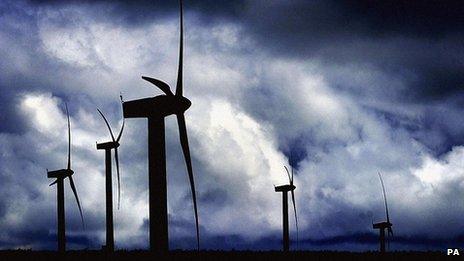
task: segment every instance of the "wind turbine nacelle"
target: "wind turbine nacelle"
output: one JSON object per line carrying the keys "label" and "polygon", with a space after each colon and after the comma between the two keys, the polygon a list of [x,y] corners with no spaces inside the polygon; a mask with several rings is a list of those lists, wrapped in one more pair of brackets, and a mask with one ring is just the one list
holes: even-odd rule
{"label": "wind turbine nacelle", "polygon": [[373,224],[373,229],[385,229],[390,227],[393,225],[389,222],[381,222]]}
{"label": "wind turbine nacelle", "polygon": [[61,170],[49,171],[47,173],[47,177],[50,178],[65,178],[74,174],[73,170],[67,169],[59,169]]}
{"label": "wind turbine nacelle", "polygon": [[123,102],[123,110],[124,118],[147,118],[154,117],[163,118],[170,115],[175,114],[182,114],[191,106],[191,102],[186,98],[181,96],[169,95],[161,95],[150,98],[146,98],[137,100],[127,101]]}
{"label": "wind turbine nacelle", "polygon": [[297,188],[293,185],[284,185],[280,186],[276,186],[275,188],[275,192],[286,192],[295,190]]}
{"label": "wind turbine nacelle", "polygon": [[113,149],[119,147],[120,144],[117,142],[106,142],[102,143],[97,143],[97,150],[102,150]]}

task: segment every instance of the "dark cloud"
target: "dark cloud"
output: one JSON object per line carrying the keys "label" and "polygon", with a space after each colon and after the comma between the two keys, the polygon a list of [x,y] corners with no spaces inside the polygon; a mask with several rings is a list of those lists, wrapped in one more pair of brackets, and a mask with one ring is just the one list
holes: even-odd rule
{"label": "dark cloud", "polygon": [[[463,236],[459,236],[452,238],[443,239],[437,238],[431,238],[426,235],[419,235],[415,236],[396,236],[389,238],[390,246],[391,250],[398,249],[403,249],[404,246],[414,247],[417,249],[427,250],[445,248],[452,246],[460,246],[463,242]],[[378,244],[378,239],[379,235],[375,233],[357,233],[353,234],[349,234],[321,239],[315,239],[305,238],[301,239],[300,243],[315,246],[332,248],[335,245],[350,243],[363,245],[368,248],[376,247]]]}
{"label": "dark cloud", "polygon": [[228,195],[226,190],[218,188],[214,188],[207,191],[206,191],[200,195],[199,200],[204,203],[206,204],[210,204],[214,205],[219,206],[226,204],[229,199]]}
{"label": "dark cloud", "polygon": [[367,22],[368,25],[376,25],[369,27],[374,29],[374,33],[383,32],[395,33],[396,32],[408,35],[415,35],[429,37],[441,36],[451,32],[460,32],[464,24],[464,20],[461,14],[464,10],[464,8],[459,1],[427,1],[423,0],[414,2],[402,0],[395,0],[393,1],[359,1],[355,3],[346,2],[342,4],[356,17]]}
{"label": "dark cloud", "polygon": [[[463,6],[455,3],[437,2],[413,2],[395,1],[388,4],[375,2],[343,4],[326,1],[302,2],[296,4],[259,4],[246,18],[244,27],[254,35],[261,46],[269,50],[273,55],[294,57],[302,59],[312,58],[320,60],[325,63],[342,65],[353,64],[358,66],[367,65],[382,71],[390,77],[402,79],[406,86],[402,90],[393,85],[385,86],[390,93],[394,93],[393,99],[416,102],[424,98],[437,99],[463,92],[463,82],[462,48],[459,43],[464,39],[460,30],[463,26],[462,16],[458,15]],[[328,80],[333,77],[328,70],[327,75]]]}
{"label": "dark cloud", "polygon": [[[396,34],[415,35],[429,37],[441,36],[451,32],[460,32],[464,24],[464,20],[461,15],[464,9],[459,1],[416,1],[412,2],[403,0],[385,1],[359,1],[355,2],[347,1],[294,1],[290,3],[280,1],[260,1],[192,0],[183,2],[187,10],[197,12],[204,16],[219,17],[228,17],[237,19],[246,17],[256,19],[255,21],[265,18],[262,22],[271,21],[275,18],[280,18],[269,24],[278,32],[285,31],[307,33],[319,31],[329,33],[336,32],[357,33],[376,37],[388,34]],[[170,13],[178,13],[178,1],[150,1],[146,0],[126,1],[71,1],[41,0],[31,0],[32,3],[39,5],[69,5],[82,4],[109,3],[116,6],[113,16],[134,17],[133,21],[141,18],[149,20],[156,19],[156,15]],[[131,19],[126,19],[129,24]]]}
{"label": "dark cloud", "polygon": [[[377,236],[370,232],[371,217],[366,210],[374,209],[377,219],[383,211],[381,198],[374,199],[379,187],[368,183],[374,169],[392,171],[387,181],[400,183],[393,190],[406,195],[393,194],[395,226],[400,228],[394,244],[441,247],[449,242],[461,242],[463,238],[437,226],[444,219],[456,229],[460,208],[452,203],[460,192],[458,174],[451,181],[435,182],[433,196],[427,193],[427,168],[421,169],[419,156],[431,154],[435,165],[444,166],[446,172],[459,171],[454,159],[439,156],[460,157],[459,151],[449,151],[464,141],[461,100],[463,96],[462,6],[451,2],[379,2],[363,1],[355,3],[327,1],[186,1],[187,19],[195,34],[190,41],[189,51],[196,60],[192,67],[208,66],[206,76],[196,79],[200,96],[194,106],[204,106],[200,112],[191,109],[189,129],[199,199],[201,228],[205,249],[280,249],[281,239],[276,224],[280,210],[270,216],[281,198],[273,194],[270,178],[276,170],[286,180],[281,163],[290,158],[290,165],[297,169],[297,200],[302,220],[309,221],[301,230],[304,247],[344,248],[343,244],[361,245],[362,249],[376,249]],[[103,206],[93,189],[102,178],[104,156],[95,153],[94,140],[109,136],[95,110],[97,106],[106,112],[113,127],[120,118],[119,90],[140,83],[139,70],[149,68],[149,61],[132,62],[145,56],[153,38],[132,40],[143,35],[136,30],[160,22],[177,19],[177,1],[67,1],[34,1],[0,5],[0,22],[4,22],[0,32],[0,111],[0,150],[0,183],[9,184],[7,193],[0,192],[0,219],[4,219],[10,211],[23,217],[17,226],[34,224],[21,229],[10,228],[5,240],[0,241],[1,248],[30,244],[37,248],[54,249],[54,233],[42,228],[54,229],[54,191],[48,188],[46,198],[42,186],[47,186],[44,169],[64,163],[65,139],[62,134],[56,134],[57,119],[63,116],[63,102],[69,102],[73,125],[77,130],[74,154],[81,169],[79,189],[90,209],[83,208],[89,230],[89,237],[78,236],[81,231],[75,203],[68,200],[71,241],[75,247],[100,247],[104,227]],[[146,248],[148,225],[146,207],[146,121],[128,121],[120,152],[123,175],[123,193],[129,210],[122,213],[121,245]],[[170,222],[173,248],[194,248],[194,226],[191,199],[175,126],[167,122],[167,133]],[[48,216],[36,218],[37,209],[18,210],[11,207],[27,205],[30,200],[41,206]],[[40,107],[19,106],[24,100],[23,94],[29,94]],[[122,46],[114,56],[103,52],[114,43]],[[143,98],[145,89],[123,93]],[[35,177],[27,180],[15,175],[18,171]],[[161,39],[150,55],[164,49]],[[416,204],[412,212],[410,203],[399,200],[400,195]],[[213,82],[220,73],[219,83],[233,86],[229,89]],[[425,201],[415,201],[419,192],[424,194]],[[206,41],[219,40],[226,43],[208,45]],[[207,65],[212,60],[227,69]],[[214,29],[211,25],[227,26],[224,31]],[[169,35],[165,27],[154,34]],[[163,68],[170,55],[160,58]],[[419,177],[413,176],[412,170],[421,170]],[[108,37],[105,30],[121,29],[117,30]],[[444,218],[442,213],[448,213],[447,206],[455,206]],[[314,75],[323,77],[319,83]],[[278,169],[268,166],[278,163]]]}
{"label": "dark cloud", "polygon": [[6,232],[9,240],[7,242],[3,242],[3,246],[7,248],[12,248],[16,245],[20,245],[25,244],[33,245],[41,248],[42,249],[53,249],[56,245],[56,235],[51,234],[48,230],[38,230],[26,229],[28,230],[17,231],[11,230]]}
{"label": "dark cloud", "polygon": [[[280,235],[269,236],[256,241],[250,241],[238,235],[230,234],[222,236],[204,236],[202,243],[202,248],[210,250],[279,250],[281,247],[281,240]],[[300,237],[299,242],[300,247],[308,248],[327,249],[332,249],[341,246],[350,244],[360,246],[354,250],[361,251],[376,249],[378,246],[378,240],[379,234],[371,232],[369,233],[348,233],[344,235],[324,238],[320,239],[315,239],[308,237]],[[450,246],[455,246],[457,247],[463,243],[464,236],[459,236],[452,238],[445,239],[435,238],[431,238],[426,235],[419,235],[415,236],[396,236],[389,239],[391,250],[398,250],[407,249],[407,247],[412,247],[416,249],[426,250],[446,248]],[[191,249],[195,243],[195,239],[188,237],[171,242],[171,249]],[[296,245],[296,240],[292,239],[290,244]]]}
{"label": "dark cloud", "polygon": [[[2,102],[0,105],[0,123],[1,121],[0,128],[0,132],[9,133],[22,133],[24,130],[24,125],[26,124],[17,112],[16,104],[18,103],[18,96],[14,92],[12,93],[0,92],[0,99]],[[0,87],[0,90],[4,90],[7,91],[7,88],[3,87]]]}
{"label": "dark cloud", "polygon": [[[281,240],[278,235],[272,236],[251,241],[243,236],[235,234],[219,235],[207,235],[202,235],[201,247],[202,249],[213,250],[277,250],[281,248]],[[195,244],[195,239],[190,237],[180,238],[171,242],[170,249],[192,249]]]}
{"label": "dark cloud", "polygon": [[[417,101],[424,98],[437,99],[458,93],[462,94],[464,78],[464,67],[461,62],[463,58],[461,43],[464,38],[461,30],[464,26],[464,20],[461,15],[464,8],[459,1],[398,1],[381,2],[375,1],[359,1],[355,3],[346,1],[294,1],[290,2],[270,1],[186,1],[186,10],[198,14],[201,19],[215,23],[226,20],[241,24],[246,32],[254,36],[260,47],[269,50],[273,55],[297,57],[301,59],[314,58],[330,63],[349,64],[367,64],[378,68],[393,77],[400,77],[405,83],[407,88],[396,90],[394,85],[386,87],[395,95],[391,98]],[[69,1],[32,1],[38,5],[94,5],[103,9],[105,15],[95,16],[96,19],[103,19],[111,23],[132,26],[139,26],[167,16],[177,15],[177,1],[89,1],[84,3]]]}
{"label": "dark cloud", "polygon": [[[37,0],[30,1],[37,6],[43,6],[86,5],[88,6],[95,5],[99,7],[100,11],[106,13],[106,16],[96,17],[96,19],[126,26],[142,26],[153,21],[170,16],[178,16],[179,1],[151,1],[147,0],[125,1],[110,1],[106,0],[90,1],[75,1]],[[193,1],[183,1],[187,12],[193,11],[202,15],[199,17],[205,22],[218,19],[228,19],[232,17],[236,17],[243,7],[245,1],[209,0],[197,0]]]}

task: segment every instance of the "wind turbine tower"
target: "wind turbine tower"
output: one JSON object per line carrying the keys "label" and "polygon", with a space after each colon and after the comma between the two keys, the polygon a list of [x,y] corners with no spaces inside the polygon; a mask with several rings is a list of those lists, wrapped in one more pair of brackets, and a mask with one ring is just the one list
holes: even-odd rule
{"label": "wind turbine tower", "polygon": [[390,222],[389,215],[387,200],[384,184],[384,183],[381,175],[379,171],[378,175],[381,183],[384,200],[385,206],[386,218],[387,220],[382,222],[376,223],[373,224],[373,229],[378,229],[379,231],[380,251],[381,253],[385,253],[386,251],[385,245],[386,241],[385,230],[389,231],[388,232],[388,237],[393,237],[392,223]]}
{"label": "wind turbine tower", "polygon": [[74,172],[71,168],[71,132],[69,114],[68,109],[66,104],[67,121],[68,127],[68,157],[67,168],[53,171],[47,171],[47,177],[57,179],[48,186],[57,185],[57,228],[58,250],[60,252],[65,252],[66,250],[65,220],[65,214],[64,191],[64,179],[68,178],[79,209],[81,220],[84,228],[84,221],[82,211],[77,192],[72,176]]}
{"label": "wind turbine tower", "polygon": [[184,113],[191,105],[190,100],[183,96],[183,85],[182,81],[183,73],[183,14],[182,1],[180,1],[180,34],[179,55],[178,74],[175,94],[173,94],[168,84],[160,80],[143,76],[142,78],[158,87],[158,88],[166,94],[153,97],[130,101],[123,102],[123,112],[125,118],[148,118],[148,138],[149,188],[150,250],[158,254],[164,254],[169,250],[168,241],[167,197],[166,168],[165,135],[165,117],[176,114],[181,144],[187,168],[192,195],[196,227],[197,249],[200,249],[199,235],[198,215],[194,179],[187,133]]}
{"label": "wind turbine tower", "polygon": [[283,206],[282,204],[283,226],[283,251],[288,252],[290,244],[289,236],[288,213],[288,192],[291,192],[293,206],[294,208],[295,219],[295,223],[297,231],[297,242],[298,240],[298,224],[296,207],[295,200],[294,191],[296,188],[293,183],[293,167],[291,170],[291,176],[286,166],[284,166],[288,176],[289,180],[289,184],[287,185],[275,186],[275,192],[282,192],[282,200]]}
{"label": "wind turbine tower", "polygon": [[[121,144],[119,143],[124,127],[124,117],[122,126],[117,138],[115,139],[111,128],[106,118],[102,112],[98,109],[97,109],[100,114],[105,122],[107,127],[110,133],[112,141],[101,143],[96,143],[97,150],[105,150],[105,159],[106,173],[105,177],[106,199],[106,243],[105,250],[109,252],[114,252],[114,236],[113,213],[113,208],[112,185],[112,169],[111,150],[115,149],[114,150],[115,159],[117,172],[118,190],[118,210],[120,205],[120,174],[119,167],[118,148]],[[122,103],[122,96],[121,101]]]}

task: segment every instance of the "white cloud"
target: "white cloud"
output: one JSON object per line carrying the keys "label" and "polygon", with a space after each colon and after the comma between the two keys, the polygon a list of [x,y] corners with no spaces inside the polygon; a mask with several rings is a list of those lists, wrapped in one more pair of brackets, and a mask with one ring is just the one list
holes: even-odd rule
{"label": "white cloud", "polygon": [[412,170],[413,174],[419,178],[424,184],[432,186],[438,186],[443,185],[449,182],[456,182],[462,184],[462,180],[464,173],[464,163],[462,160],[464,156],[464,147],[460,146],[455,147],[441,159],[436,159],[429,155],[425,156],[423,160],[423,164],[421,168],[416,169]]}
{"label": "white cloud", "polygon": [[62,135],[57,131],[59,128],[63,130],[63,127],[67,125],[66,115],[64,118],[57,106],[58,104],[58,99],[53,97],[50,93],[46,94],[27,94],[23,97],[22,102],[20,105],[20,108],[26,116],[31,119],[30,122],[34,128],[35,128],[41,133],[52,136],[57,137]]}

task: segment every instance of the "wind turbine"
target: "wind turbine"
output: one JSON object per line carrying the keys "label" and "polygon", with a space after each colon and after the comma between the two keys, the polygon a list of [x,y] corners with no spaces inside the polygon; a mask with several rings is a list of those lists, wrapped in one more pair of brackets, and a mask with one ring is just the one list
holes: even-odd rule
{"label": "wind turbine", "polygon": [[190,100],[183,96],[182,69],[183,71],[183,14],[182,1],[180,1],[180,33],[179,56],[178,72],[176,90],[175,94],[173,94],[168,84],[160,80],[143,76],[142,78],[158,87],[158,88],[166,94],[153,97],[130,101],[123,102],[123,112],[125,118],[148,118],[148,150],[149,172],[149,207],[150,229],[150,250],[162,254],[168,251],[167,191],[166,176],[165,128],[165,117],[175,114],[177,118],[180,140],[185,160],[189,178],[192,196],[196,227],[197,248],[200,249],[199,234],[198,215],[194,179],[184,113],[191,105]]}
{"label": "wind turbine", "polygon": [[57,209],[58,243],[58,251],[63,253],[66,249],[65,222],[64,190],[64,179],[69,177],[70,186],[76,199],[79,210],[83,228],[84,226],[84,221],[81,207],[74,182],[72,176],[74,172],[71,168],[71,134],[69,114],[68,109],[66,104],[67,121],[68,127],[68,157],[67,168],[53,171],[47,171],[47,178],[55,178],[56,180],[48,186],[57,185]]}
{"label": "wind turbine", "polygon": [[388,208],[387,199],[383,180],[381,175],[379,171],[378,174],[381,183],[384,200],[385,206],[386,217],[386,221],[373,224],[373,229],[379,229],[380,237],[379,235],[380,246],[380,250],[381,254],[386,252],[385,247],[385,229],[387,229],[388,233],[388,237],[393,236],[392,223],[390,222]]}
{"label": "wind turbine", "polygon": [[[114,239],[113,216],[113,208],[112,185],[112,171],[111,150],[114,149],[114,152],[117,172],[118,190],[118,210],[120,206],[120,174],[119,169],[118,148],[121,144],[119,143],[124,127],[124,117],[123,122],[120,132],[115,140],[112,130],[106,118],[102,112],[98,109],[97,109],[100,114],[105,122],[107,126],[111,136],[112,141],[109,142],[99,143],[96,144],[97,150],[105,150],[105,158],[106,174],[105,178],[106,196],[106,244],[105,249],[110,252],[114,252]],[[122,101],[122,95],[121,97],[121,103]]]}
{"label": "wind turbine", "polygon": [[295,222],[297,234],[297,242],[298,240],[298,223],[296,206],[295,201],[294,191],[296,188],[293,183],[294,179],[293,168],[291,168],[291,175],[286,166],[284,166],[288,176],[289,180],[289,184],[287,185],[275,186],[275,192],[282,192],[282,196],[283,196],[282,200],[283,204],[282,210],[283,210],[283,251],[289,251],[289,236],[288,213],[288,192],[291,192],[293,207],[294,208]]}

